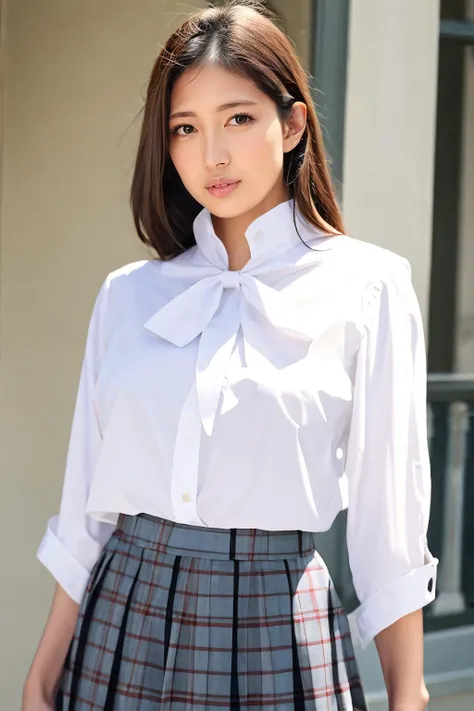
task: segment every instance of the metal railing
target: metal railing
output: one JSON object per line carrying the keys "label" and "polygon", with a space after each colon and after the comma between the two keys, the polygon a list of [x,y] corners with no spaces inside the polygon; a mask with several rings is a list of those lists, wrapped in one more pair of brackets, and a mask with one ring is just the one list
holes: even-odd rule
{"label": "metal railing", "polygon": [[474,44],[474,21],[464,20],[449,20],[441,20],[440,25],[440,38],[444,40],[457,41],[466,44]]}
{"label": "metal railing", "polygon": [[449,626],[449,617],[467,614],[474,604],[474,526],[471,519],[474,508],[474,375],[440,374],[430,374],[428,380],[428,426],[433,489],[429,536],[430,549],[440,558],[437,597],[429,611],[431,616],[446,617],[444,625]]}

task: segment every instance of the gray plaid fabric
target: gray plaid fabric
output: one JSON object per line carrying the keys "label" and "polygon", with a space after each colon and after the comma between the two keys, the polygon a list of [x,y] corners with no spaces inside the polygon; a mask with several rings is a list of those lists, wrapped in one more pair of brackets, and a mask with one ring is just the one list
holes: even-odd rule
{"label": "gray plaid fabric", "polygon": [[104,549],[92,573],[69,650],[56,701],[56,711],[208,711],[212,709],[240,710],[319,711],[367,710],[346,619],[325,565],[314,548],[314,534],[296,531],[266,531],[255,529],[213,529],[176,523],[146,515],[120,516],[117,529]]}

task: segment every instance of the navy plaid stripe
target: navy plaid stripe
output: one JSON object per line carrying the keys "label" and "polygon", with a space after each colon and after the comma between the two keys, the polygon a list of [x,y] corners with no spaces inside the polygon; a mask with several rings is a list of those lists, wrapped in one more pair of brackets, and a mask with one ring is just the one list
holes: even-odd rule
{"label": "navy plaid stripe", "polygon": [[239,561],[234,560],[234,578],[233,601],[232,641],[231,679],[230,696],[230,707],[231,711],[240,711],[239,683],[238,676],[238,625],[239,617],[238,612],[239,590]]}
{"label": "navy plaid stripe", "polygon": [[177,584],[177,579],[181,562],[181,556],[177,556],[174,561],[173,570],[170,587],[167,605],[166,614],[164,649],[164,661],[166,666],[169,650],[171,629],[173,618],[173,612],[174,600]]}
{"label": "navy plaid stripe", "polygon": [[230,542],[229,557],[231,560],[235,560],[237,531],[235,528],[230,530]]}
{"label": "navy plaid stripe", "polygon": [[293,608],[292,604],[294,593],[291,580],[291,575],[287,561],[285,561],[285,568],[288,582],[290,602],[292,649],[293,671],[293,683],[294,705],[295,711],[305,711],[304,692],[298,653],[298,649],[295,632]]}

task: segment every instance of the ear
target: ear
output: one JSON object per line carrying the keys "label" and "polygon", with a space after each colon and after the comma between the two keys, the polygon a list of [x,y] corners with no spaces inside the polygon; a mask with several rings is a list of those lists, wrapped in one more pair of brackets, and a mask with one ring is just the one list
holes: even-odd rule
{"label": "ear", "polygon": [[307,108],[305,103],[297,101],[293,104],[291,113],[285,124],[283,136],[284,140],[284,153],[288,152],[294,149],[300,141],[306,127],[307,117]]}

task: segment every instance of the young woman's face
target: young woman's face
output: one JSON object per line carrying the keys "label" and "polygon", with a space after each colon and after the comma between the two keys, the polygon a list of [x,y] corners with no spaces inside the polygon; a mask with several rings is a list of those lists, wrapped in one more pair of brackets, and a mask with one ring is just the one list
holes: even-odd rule
{"label": "young woman's face", "polygon": [[[306,106],[300,103],[294,105],[292,116],[287,125],[282,125],[274,102],[249,79],[237,76],[217,66],[205,65],[204,67],[187,69],[179,78],[172,90],[169,126],[169,149],[171,159],[185,187],[194,198],[214,215],[225,218],[237,216],[253,209],[273,193],[281,200],[287,198],[283,177],[283,163],[284,153],[293,149],[299,141],[304,131],[306,119]],[[223,179],[234,186],[211,189],[216,179]]]}

